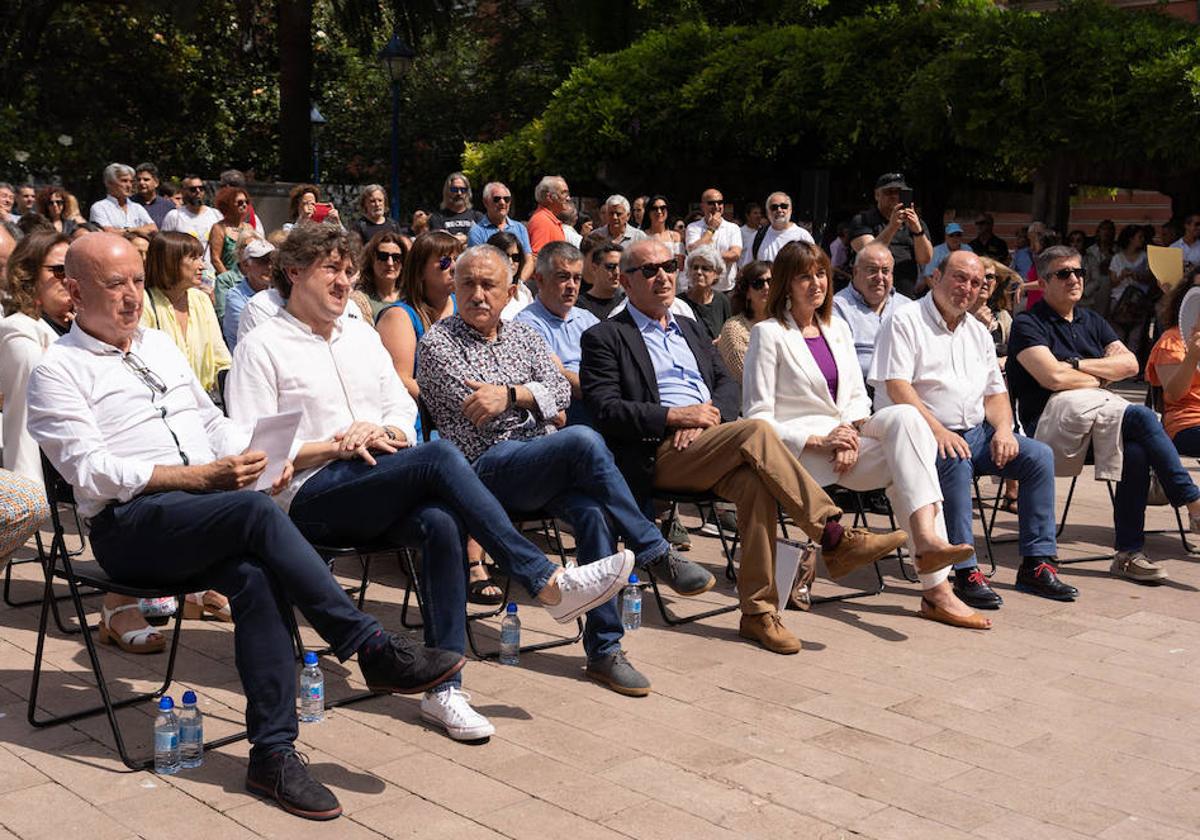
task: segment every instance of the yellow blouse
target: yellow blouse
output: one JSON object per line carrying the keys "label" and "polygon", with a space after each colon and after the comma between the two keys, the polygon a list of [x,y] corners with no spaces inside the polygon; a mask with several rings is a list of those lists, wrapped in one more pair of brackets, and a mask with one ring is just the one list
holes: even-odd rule
{"label": "yellow blouse", "polygon": [[141,321],[143,326],[159,329],[168,334],[187,359],[204,389],[212,394],[216,389],[218,372],[230,368],[231,356],[224,342],[220,326],[212,302],[200,288],[188,288],[187,296],[189,314],[187,333],[184,334],[176,318],[172,304],[163,291],[157,288],[146,290]]}

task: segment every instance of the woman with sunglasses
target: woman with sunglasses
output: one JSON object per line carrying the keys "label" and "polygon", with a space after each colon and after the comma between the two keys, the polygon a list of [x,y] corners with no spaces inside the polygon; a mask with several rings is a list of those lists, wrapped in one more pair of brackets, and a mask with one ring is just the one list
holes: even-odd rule
{"label": "woman with sunglasses", "polygon": [[729,371],[739,382],[742,378],[744,359],[749,342],[750,333],[753,326],[768,317],[766,303],[769,295],[771,279],[771,263],[763,261],[752,261],[741,268],[734,288],[729,297],[733,316],[724,324],[718,337],[717,348]]}
{"label": "woman with sunglasses", "polygon": [[[499,231],[491,236],[485,243],[498,248],[506,254],[511,262],[515,279],[519,273],[525,257],[524,249],[519,239],[514,235],[503,231]],[[534,295],[530,288],[534,281],[528,281],[529,285],[514,279],[513,291],[509,300],[502,311],[501,317],[504,322],[513,320],[520,311],[533,302]]]}
{"label": "woman with sunglasses", "polygon": [[[43,478],[38,447],[26,429],[27,415],[26,395],[29,376],[49,346],[68,330],[74,315],[74,306],[65,284],[65,258],[70,239],[61,232],[36,232],[25,237],[15,248],[8,262],[6,277],[5,317],[0,322],[0,388],[4,395],[3,430],[3,452],[4,468],[28,477],[42,488]],[[104,643],[114,643],[127,652],[138,654],[157,653],[165,647],[166,639],[149,626],[138,610],[138,599],[108,593],[103,600],[98,638]]]}
{"label": "woman with sunglasses", "polygon": [[214,270],[217,275],[223,274],[236,266],[236,246],[240,239],[256,235],[253,227],[248,221],[249,200],[245,191],[237,187],[227,186],[218,190],[214,200],[215,207],[223,216],[222,220],[214,224],[210,230],[209,239],[209,251]]}
{"label": "woman with sunglasses", "polygon": [[38,213],[50,221],[55,230],[69,237],[73,234],[77,226],[76,221],[67,215],[68,194],[61,188],[52,186],[43,188],[37,195],[37,205]]}
{"label": "woman with sunglasses", "polygon": [[396,232],[389,230],[379,230],[368,242],[363,252],[357,287],[365,296],[369,307],[370,323],[375,324],[383,310],[401,300],[401,275],[408,250],[407,239]]}
{"label": "woman with sunglasses", "polygon": [[669,208],[666,198],[661,195],[655,195],[646,203],[645,216],[646,225],[645,230],[647,237],[660,241],[667,245],[673,254],[677,256],[680,269],[684,266],[684,249],[682,233],[677,229],[668,226]]}
{"label": "woman with sunglasses", "polygon": [[823,249],[810,243],[792,242],[785,245],[772,264],[772,282],[767,303],[768,317],[753,328],[745,360],[742,407],[744,417],[769,421],[785,444],[820,485],[838,484],[856,492],[885,488],[899,523],[910,535],[910,546],[922,586],[921,617],[959,627],[989,629],[991,622],[957,599],[948,580],[950,566],[973,556],[973,545],[952,545],[947,541],[937,464],[937,444],[927,423],[913,406],[895,404],[873,414],[848,323],[832,315],[832,269]]}

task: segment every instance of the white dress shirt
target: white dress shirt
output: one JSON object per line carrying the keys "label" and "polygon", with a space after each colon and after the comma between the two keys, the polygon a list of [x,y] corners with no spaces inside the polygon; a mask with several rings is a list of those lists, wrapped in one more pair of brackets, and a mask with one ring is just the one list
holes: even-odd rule
{"label": "white dress shirt", "polygon": [[780,230],[769,225],[760,245],[757,257],[753,255],[753,236],[747,246],[743,239],[743,251],[738,262],[738,266],[743,266],[756,259],[763,261],[774,261],[780,250],[789,242],[798,241],[810,244],[816,243],[808,229],[791,222],[788,227]]}
{"label": "white dress shirt", "polygon": [[[253,295],[246,303],[238,323],[237,343],[241,342],[250,331],[260,324],[267,321],[285,308],[287,301],[274,286]],[[361,310],[349,298],[342,318],[362,321]]]}
{"label": "white dress shirt", "polygon": [[110,195],[95,203],[90,207],[89,219],[92,223],[105,227],[112,227],[124,229],[141,227],[148,224],[153,224],[153,221],[143,206],[127,198],[123,209],[114,196]]}
{"label": "white dress shirt", "polygon": [[[723,219],[712,239],[712,243],[717,249],[719,253],[723,254],[732,247],[742,247],[742,235],[740,226]],[[689,247],[703,236],[707,228],[706,220],[702,218],[688,225],[685,231],[685,246]],[[722,274],[719,280],[713,285],[717,291],[728,291],[734,287],[737,273],[737,261],[735,260]],[[679,290],[684,291],[687,285],[680,285]],[[686,280],[682,276],[678,280]]]}
{"label": "white dress shirt", "polygon": [[950,430],[961,431],[975,427],[985,420],[983,401],[986,396],[1007,392],[996,356],[994,341],[985,327],[969,314],[961,318],[956,328],[951,332],[936,306],[931,292],[912,305],[897,309],[881,326],[868,380],[875,389],[875,409],[894,404],[887,394],[886,379],[909,381],[924,404],[939,422]]}
{"label": "white dress shirt", "polygon": [[[249,423],[258,417],[296,410],[303,412],[292,453],[293,458],[303,443],[329,440],[358,420],[402,429],[410,443],[415,441],[416,405],[397,375],[390,356],[374,330],[359,320],[339,318],[328,342],[288,312],[284,309],[238,343],[225,392],[231,417]],[[274,499],[287,511],[299,488],[322,467],[313,467],[297,473],[288,487]]]}
{"label": "white dress shirt", "polygon": [[[127,502],[143,492],[156,466],[201,465],[245,450],[251,434],[225,417],[209,400],[187,361],[167,334],[139,326],[128,354],[88,334],[76,323],[67,334],[50,346],[30,377],[28,392],[28,431],[58,470],[73,487],[81,516],[93,517],[112,502]],[[144,376],[135,370],[142,365],[149,371]]]}
{"label": "white dress shirt", "polygon": [[41,463],[37,445],[27,431],[27,391],[30,374],[41,359],[47,348],[57,340],[58,334],[41,318],[35,319],[21,312],[16,312],[0,320],[0,393],[4,394],[3,415],[3,467],[31,478],[41,483],[42,477]]}

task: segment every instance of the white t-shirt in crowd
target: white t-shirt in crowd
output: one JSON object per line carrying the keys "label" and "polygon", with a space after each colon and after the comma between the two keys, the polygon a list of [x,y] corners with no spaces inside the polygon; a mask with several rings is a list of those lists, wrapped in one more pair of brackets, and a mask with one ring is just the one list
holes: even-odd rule
{"label": "white t-shirt in crowd", "polygon": [[209,235],[214,224],[221,222],[223,218],[222,214],[213,207],[203,206],[199,212],[194,214],[185,207],[174,208],[163,218],[162,231],[176,231],[188,234],[196,238],[204,248],[204,261],[206,268],[212,269],[209,245]]}
{"label": "white t-shirt in crowd", "polygon": [[770,225],[767,230],[760,245],[757,257],[753,256],[753,236],[748,246],[744,246],[742,255],[739,261],[739,266],[743,266],[754,260],[773,261],[783,246],[792,241],[799,241],[815,245],[815,241],[807,229],[793,222],[789,227],[779,230]]}
{"label": "white t-shirt in crowd", "polygon": [[[712,243],[722,255],[732,247],[742,247],[742,232],[740,227],[733,223],[723,219],[714,235]],[[704,219],[700,219],[687,226],[685,233],[685,244],[689,249],[693,243],[701,239],[707,229],[707,225]],[[737,273],[737,261],[734,261],[714,287],[718,291],[729,291],[734,287]]]}

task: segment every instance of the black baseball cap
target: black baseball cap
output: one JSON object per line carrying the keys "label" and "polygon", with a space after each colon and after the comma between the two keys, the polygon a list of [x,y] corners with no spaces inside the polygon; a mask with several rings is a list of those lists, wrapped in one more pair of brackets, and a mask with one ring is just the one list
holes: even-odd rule
{"label": "black baseball cap", "polygon": [[898,172],[891,172],[882,175],[878,178],[875,185],[875,189],[889,189],[893,188],[904,189],[909,189],[903,174]]}

